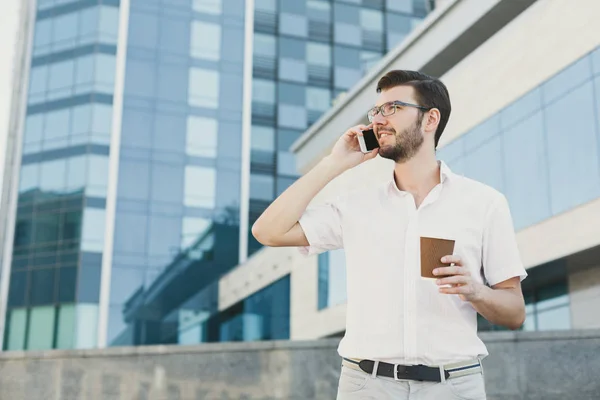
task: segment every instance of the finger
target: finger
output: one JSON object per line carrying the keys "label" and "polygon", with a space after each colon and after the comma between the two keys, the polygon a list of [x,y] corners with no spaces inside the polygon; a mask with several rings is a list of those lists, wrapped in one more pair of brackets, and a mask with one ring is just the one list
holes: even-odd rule
{"label": "finger", "polygon": [[470,290],[467,286],[463,285],[463,286],[443,287],[439,288],[439,292],[445,294],[468,294]]}
{"label": "finger", "polygon": [[468,283],[468,278],[463,275],[457,275],[449,277],[436,280],[437,285],[459,285]]}
{"label": "finger", "polygon": [[366,130],[371,129],[371,125],[364,125],[360,124],[362,125],[357,125],[356,128],[358,128],[360,130]]}
{"label": "finger", "polygon": [[448,255],[441,258],[441,262],[447,264],[462,265],[462,261],[460,257],[456,255]]}
{"label": "finger", "polygon": [[377,148],[368,153],[366,155],[365,153],[364,160],[369,160],[375,158],[378,154],[379,149]]}
{"label": "finger", "polygon": [[460,266],[452,266],[450,267],[440,267],[433,270],[433,274],[436,275],[444,276],[461,275],[467,275],[468,273],[467,269]]}

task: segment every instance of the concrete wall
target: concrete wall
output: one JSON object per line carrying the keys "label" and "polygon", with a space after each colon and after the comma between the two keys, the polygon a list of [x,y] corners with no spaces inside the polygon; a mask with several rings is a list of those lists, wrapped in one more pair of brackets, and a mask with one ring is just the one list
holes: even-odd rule
{"label": "concrete wall", "polygon": [[[211,344],[189,347],[131,347],[78,351],[57,351],[37,353],[0,353],[0,400],[129,400],[133,399],[162,400],[241,400],[284,400],[335,399],[340,361],[336,351],[337,339],[303,342],[276,342]],[[489,400],[597,400],[600,396],[600,381],[596,378],[600,366],[600,330],[541,333],[508,332],[481,334],[491,354],[484,362],[486,384]]]}

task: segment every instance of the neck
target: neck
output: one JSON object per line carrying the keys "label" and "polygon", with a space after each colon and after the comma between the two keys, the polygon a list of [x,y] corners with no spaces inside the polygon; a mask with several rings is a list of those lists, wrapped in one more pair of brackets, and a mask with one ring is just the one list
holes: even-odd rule
{"label": "neck", "polygon": [[411,193],[417,199],[423,199],[436,185],[440,183],[440,167],[435,156],[435,152],[430,151],[425,152],[423,148],[416,155],[409,160],[402,163],[396,163],[394,173],[394,178],[398,189]]}

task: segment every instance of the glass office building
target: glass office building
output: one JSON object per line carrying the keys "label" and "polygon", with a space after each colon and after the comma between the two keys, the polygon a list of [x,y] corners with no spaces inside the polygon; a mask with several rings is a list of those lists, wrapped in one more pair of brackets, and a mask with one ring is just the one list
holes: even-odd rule
{"label": "glass office building", "polygon": [[[289,337],[289,278],[285,278],[219,314],[217,279],[259,248],[248,229],[267,205],[298,177],[289,145],[330,107],[334,99],[354,85],[381,56],[400,42],[428,12],[428,0],[255,0],[249,4],[241,0],[38,0],[32,37],[26,117],[23,125],[18,198],[12,209],[16,216],[14,242],[6,245],[12,255],[3,338],[3,350],[93,347],[97,346],[232,340],[285,339]],[[252,85],[249,150],[244,148],[244,71],[251,67]],[[246,22],[254,20],[252,42],[245,37]],[[245,53],[245,43],[253,43],[253,54]]]}

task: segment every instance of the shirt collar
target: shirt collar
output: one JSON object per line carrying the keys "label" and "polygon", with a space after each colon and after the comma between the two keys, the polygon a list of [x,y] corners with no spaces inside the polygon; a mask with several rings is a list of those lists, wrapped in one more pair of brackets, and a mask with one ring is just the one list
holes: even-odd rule
{"label": "shirt collar", "polygon": [[[447,180],[452,178],[455,174],[451,170],[444,161],[439,160],[438,163],[440,167],[440,183],[443,185]],[[397,187],[395,182],[394,175],[393,169],[391,175],[391,179],[388,185],[391,193],[396,193],[404,195],[409,192],[402,191]]]}

